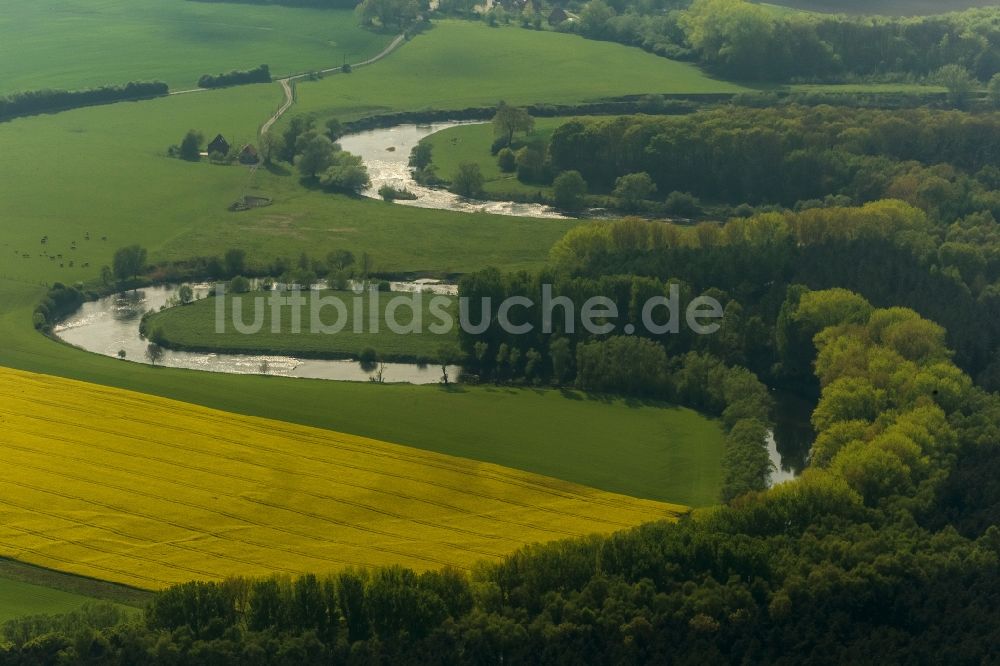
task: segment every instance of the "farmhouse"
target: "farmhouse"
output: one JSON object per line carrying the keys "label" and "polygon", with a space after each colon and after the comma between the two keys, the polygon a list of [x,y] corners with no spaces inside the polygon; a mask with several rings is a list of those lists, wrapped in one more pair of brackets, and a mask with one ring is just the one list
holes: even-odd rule
{"label": "farmhouse", "polygon": [[230,145],[222,135],[218,134],[207,146],[207,152],[210,154],[215,153],[228,154],[230,147]]}
{"label": "farmhouse", "polygon": [[240,150],[238,159],[241,164],[250,165],[257,164],[260,160],[258,150],[251,144],[245,144]]}

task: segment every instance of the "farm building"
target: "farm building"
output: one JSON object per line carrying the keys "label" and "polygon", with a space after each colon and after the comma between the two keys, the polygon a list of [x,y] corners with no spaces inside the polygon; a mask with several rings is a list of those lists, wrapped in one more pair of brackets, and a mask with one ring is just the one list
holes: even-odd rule
{"label": "farm building", "polygon": [[226,140],[220,133],[207,145],[207,152],[210,154],[215,153],[219,153],[224,155],[228,154],[230,147],[229,143]]}
{"label": "farm building", "polygon": [[259,163],[260,160],[258,150],[251,144],[246,144],[240,150],[238,159],[241,164],[252,165]]}

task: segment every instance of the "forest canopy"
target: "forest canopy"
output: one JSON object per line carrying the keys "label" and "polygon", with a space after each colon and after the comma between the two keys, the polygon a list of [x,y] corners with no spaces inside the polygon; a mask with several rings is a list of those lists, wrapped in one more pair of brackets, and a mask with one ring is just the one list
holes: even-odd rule
{"label": "forest canopy", "polygon": [[831,15],[799,12],[781,12],[744,0],[713,0],[636,2],[628,0],[593,0],[580,5],[580,21],[561,24],[564,29],[576,31],[587,37],[635,45],[667,57],[696,60],[718,74],[742,80],[792,81],[831,81],[871,78],[928,77],[946,65],[958,65],[984,84],[1000,70],[1000,27],[997,8],[976,9],[958,13],[912,18]]}

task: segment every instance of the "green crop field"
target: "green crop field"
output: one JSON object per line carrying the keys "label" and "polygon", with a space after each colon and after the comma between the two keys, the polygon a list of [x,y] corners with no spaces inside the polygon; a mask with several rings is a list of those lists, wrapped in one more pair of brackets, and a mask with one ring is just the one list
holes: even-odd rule
{"label": "green crop field", "polygon": [[[427,328],[440,320],[438,313],[446,313],[454,322],[457,315],[456,299],[450,296],[379,292],[359,294],[349,291],[324,290],[304,293],[299,332],[294,332],[291,308],[282,308],[278,333],[273,332],[274,319],[267,303],[270,292],[256,292],[224,297],[223,313],[226,331],[219,333],[216,329],[218,301],[213,297],[165,310],[149,317],[146,324],[147,335],[155,330],[157,339],[173,349],[235,353],[285,354],[315,358],[357,358],[365,348],[373,348],[384,361],[422,360],[434,362],[441,346],[456,343],[454,331],[439,336]],[[253,322],[258,300],[262,311],[260,331],[250,334],[242,334],[234,327],[233,298],[240,300],[239,320],[248,325]],[[398,326],[407,327],[414,323],[420,332],[400,334],[391,330],[386,319],[386,309],[391,302],[396,302],[392,321]],[[330,300],[344,304],[343,319],[334,305],[321,305]],[[321,332],[320,326],[341,328],[336,332]],[[373,326],[369,317],[377,311],[377,323]],[[313,326],[313,312],[318,318],[318,326]],[[432,312],[432,298],[438,303]]]}
{"label": "green crop field", "polygon": [[695,66],[655,56],[634,48],[608,42],[588,40],[573,35],[527,30],[514,27],[491,28],[481,23],[441,21],[425,34],[421,34],[377,66],[358,70],[349,76],[334,76],[315,82],[305,82],[298,84],[298,111],[336,113],[344,120],[390,110],[451,109],[494,104],[501,99],[515,105],[535,102],[573,103],[634,94],[667,94],[732,93],[748,90],[741,86],[709,77]]}
{"label": "green crop field", "polygon": [[94,602],[92,598],[25,582],[0,577],[0,623],[13,618],[28,615],[51,614],[73,611],[88,602]]}
{"label": "green crop field", "polygon": [[269,64],[273,74],[280,75],[339,66],[345,57],[355,63],[379,53],[392,37],[360,29],[353,12],[180,0],[0,0],[0,93],[45,88],[76,88],[135,80],[164,80],[174,88],[194,88],[200,75]]}
{"label": "green crop field", "polygon": [[[126,610],[133,612],[146,603],[149,595],[143,591],[94,579],[71,575],[22,563],[12,560],[0,558],[0,623],[13,618],[32,615],[61,613],[75,610],[88,603],[101,602],[113,603]],[[0,643],[3,637],[0,628]]]}

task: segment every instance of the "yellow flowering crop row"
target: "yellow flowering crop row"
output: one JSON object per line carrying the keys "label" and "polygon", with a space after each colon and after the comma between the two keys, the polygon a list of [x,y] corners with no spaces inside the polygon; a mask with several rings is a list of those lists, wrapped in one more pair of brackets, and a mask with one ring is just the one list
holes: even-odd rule
{"label": "yellow flowering crop row", "polygon": [[631,498],[516,470],[344,434],[259,418],[241,416],[123,390],[0,368],[0,555],[71,573],[152,589],[187,580],[276,573],[329,572],[345,567],[399,564],[421,570],[449,565],[465,569],[477,560],[498,558],[526,544],[621,529],[643,522],[674,517],[686,511],[685,507]]}

